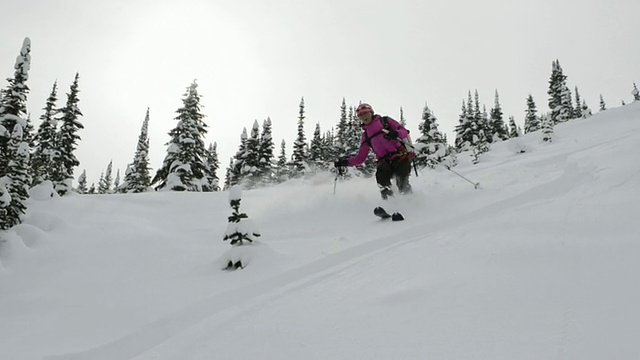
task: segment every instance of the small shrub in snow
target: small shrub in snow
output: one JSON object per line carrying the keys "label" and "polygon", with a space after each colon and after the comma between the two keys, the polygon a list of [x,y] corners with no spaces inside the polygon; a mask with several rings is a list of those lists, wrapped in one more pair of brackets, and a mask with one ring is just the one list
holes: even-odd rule
{"label": "small shrub in snow", "polygon": [[[228,224],[223,241],[230,240],[230,244],[234,246],[241,246],[254,241],[260,235],[254,223],[249,219],[247,214],[241,212],[240,207],[242,192],[241,187],[235,184],[229,191],[229,199],[230,205],[233,210],[232,215],[228,217],[229,224]],[[242,260],[229,260],[226,269],[236,269],[244,267]]]}

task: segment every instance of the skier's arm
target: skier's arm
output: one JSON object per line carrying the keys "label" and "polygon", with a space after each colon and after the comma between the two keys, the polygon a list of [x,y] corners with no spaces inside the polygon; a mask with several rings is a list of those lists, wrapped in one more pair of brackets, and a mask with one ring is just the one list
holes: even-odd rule
{"label": "skier's arm", "polygon": [[348,162],[349,166],[356,166],[360,165],[365,162],[369,153],[370,149],[370,148],[366,141],[365,140],[365,134],[363,131],[363,133],[359,150],[357,154],[358,155],[353,156],[348,159]]}

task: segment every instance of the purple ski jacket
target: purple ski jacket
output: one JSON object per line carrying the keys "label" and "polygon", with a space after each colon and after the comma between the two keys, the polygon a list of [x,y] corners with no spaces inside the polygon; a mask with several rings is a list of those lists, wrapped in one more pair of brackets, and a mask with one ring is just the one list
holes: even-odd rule
{"label": "purple ski jacket", "polygon": [[[364,163],[368,155],[370,149],[372,149],[378,160],[379,160],[397,152],[402,147],[402,143],[398,140],[389,140],[384,137],[385,133],[383,132],[382,117],[379,115],[375,115],[370,123],[366,125],[362,125],[363,129],[360,146],[357,155],[353,156],[348,159],[349,166],[356,166]],[[398,132],[398,137],[405,140],[410,132],[394,119],[387,117],[387,129],[392,129]]]}

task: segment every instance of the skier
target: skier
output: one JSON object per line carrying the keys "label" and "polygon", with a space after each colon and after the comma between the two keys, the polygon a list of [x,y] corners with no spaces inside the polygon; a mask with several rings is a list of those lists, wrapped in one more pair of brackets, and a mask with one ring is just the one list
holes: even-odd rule
{"label": "skier", "polygon": [[356,108],[356,114],[361,121],[363,130],[360,146],[357,155],[338,159],[334,164],[336,168],[361,165],[365,161],[371,148],[377,159],[376,180],[382,196],[384,200],[393,195],[393,191],[391,187],[391,178],[395,176],[397,186],[401,194],[408,194],[412,192],[409,182],[412,160],[415,154],[407,149],[403,141],[409,143],[409,131],[392,118],[375,114],[370,104],[362,103]]}

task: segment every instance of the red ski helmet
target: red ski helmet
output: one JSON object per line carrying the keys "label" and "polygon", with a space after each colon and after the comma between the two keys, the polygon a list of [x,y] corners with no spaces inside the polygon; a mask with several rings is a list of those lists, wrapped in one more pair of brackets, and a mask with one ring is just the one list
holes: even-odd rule
{"label": "red ski helmet", "polygon": [[359,116],[368,112],[372,113],[373,115],[373,111],[372,106],[366,103],[362,103],[357,107],[356,111],[356,115]]}

